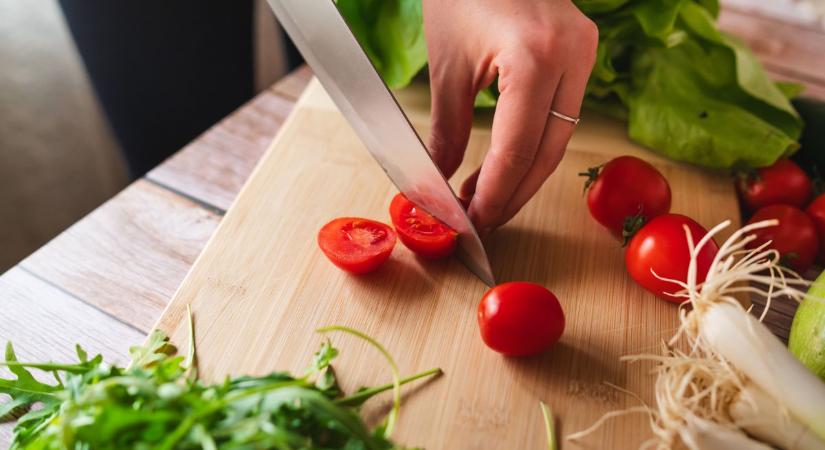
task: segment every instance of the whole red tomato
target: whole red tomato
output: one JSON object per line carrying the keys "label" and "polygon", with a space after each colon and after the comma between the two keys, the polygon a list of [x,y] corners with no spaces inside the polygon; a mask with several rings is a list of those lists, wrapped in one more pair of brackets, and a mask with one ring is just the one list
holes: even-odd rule
{"label": "whole red tomato", "polygon": [[565,323],[564,313],[555,295],[545,288],[537,284],[525,282],[509,282],[494,287],[485,294],[478,307],[478,322],[482,338],[488,347],[500,353],[513,356],[523,356],[536,354],[548,348],[558,341],[564,331]]}
{"label": "whole red tomato", "polygon": [[593,168],[583,175],[590,176],[585,186],[588,190],[587,201],[590,212],[594,219],[607,228],[617,237],[622,237],[626,219],[639,215],[646,221],[669,211],[671,203],[671,191],[668,183],[658,170],[648,163],[634,156],[621,156],[606,163],[601,169]]}
{"label": "whole red tomato", "polygon": [[751,211],[774,204],[786,204],[800,208],[804,208],[812,193],[812,184],[810,179],[804,171],[795,163],[786,159],[781,159],[769,167],[761,168],[751,174],[740,177],[738,184],[738,188],[743,199]]}
{"label": "whole red tomato", "polygon": [[807,208],[806,212],[814,224],[817,231],[817,236],[820,244],[819,255],[820,261],[825,261],[825,193],[817,197]]}
{"label": "whole red tomato", "polygon": [[389,257],[396,242],[396,235],[392,228],[383,223],[363,218],[344,217],[333,220],[322,227],[318,234],[317,239],[320,248],[333,264],[346,271],[356,274],[364,274],[375,270],[383,264]]}
{"label": "whole red tomato", "polygon": [[749,220],[749,224],[771,219],[778,219],[779,225],[760,229],[755,231],[756,239],[749,244],[747,248],[754,248],[766,242],[771,241],[770,247],[779,252],[783,264],[799,272],[803,272],[813,263],[819,248],[819,241],[814,223],[806,213],[791,205],[779,204],[765,207],[758,210]]}
{"label": "whole red tomato", "polygon": [[[625,254],[626,267],[630,276],[641,286],[664,300],[680,303],[685,299],[668,295],[681,291],[681,287],[675,283],[657,278],[656,276],[686,282],[690,256],[685,227],[690,231],[694,244],[707,234],[706,230],[691,218],[677,214],[666,214],[653,219],[638,231],[627,246]],[[718,246],[712,239],[699,252],[697,260],[697,283],[703,282],[712,262],[718,251]]]}

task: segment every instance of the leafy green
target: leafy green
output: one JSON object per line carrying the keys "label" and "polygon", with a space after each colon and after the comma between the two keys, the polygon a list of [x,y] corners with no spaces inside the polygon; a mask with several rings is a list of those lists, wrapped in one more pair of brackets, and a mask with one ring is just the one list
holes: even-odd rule
{"label": "leafy green", "polygon": [[[106,364],[100,355],[90,359],[82,348],[77,347],[78,364],[19,363],[10,342],[6,348],[5,360],[0,363],[8,367],[14,377],[0,380],[0,392],[12,398],[0,405],[1,417],[33,408],[17,420],[11,448],[31,450],[75,449],[318,449],[374,450],[401,449],[389,440],[388,426],[370,431],[358,414],[357,408],[370,397],[413,380],[440,373],[437,368],[403,379],[394,378],[393,383],[363,390],[348,397],[343,397],[331,365],[338,353],[329,340],[323,341],[303,376],[296,377],[284,372],[274,372],[267,375],[229,377],[220,383],[206,384],[196,378],[194,339],[190,344],[187,359],[176,355],[163,333],[155,331],[144,345],[130,349],[133,362],[125,369]],[[28,369],[44,371],[56,377],[57,385],[39,382]],[[345,327],[330,327],[325,331],[342,330],[363,337],[386,354],[385,348],[367,336]],[[190,321],[190,340],[195,333]]]}
{"label": "leafy green", "polygon": [[[586,92],[584,105],[628,122],[628,135],[635,141],[672,158],[714,168],[751,167],[764,166],[797,150],[803,122],[788,99],[799,93],[799,85],[772,82],[758,61],[741,41],[717,29],[715,22],[719,9],[718,0],[574,0],[581,11],[597,23],[600,34],[596,60]],[[404,87],[426,64],[426,47],[423,41],[423,24],[419,0],[339,0],[338,5],[355,34],[386,81],[393,88]],[[499,93],[492,87],[481,91],[476,98],[476,107],[494,107]]]}

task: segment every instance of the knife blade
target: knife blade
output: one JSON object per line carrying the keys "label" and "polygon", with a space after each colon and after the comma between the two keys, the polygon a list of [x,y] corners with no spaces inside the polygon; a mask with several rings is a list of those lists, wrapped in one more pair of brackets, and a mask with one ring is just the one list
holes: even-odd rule
{"label": "knife blade", "polygon": [[485,249],[473,225],[447,181],[432,160],[426,148],[401,108],[338,11],[332,0],[268,0],[270,7],[331,98],[375,159],[400,192],[457,231],[459,235],[457,253],[460,260],[487,285],[492,286],[495,281]]}

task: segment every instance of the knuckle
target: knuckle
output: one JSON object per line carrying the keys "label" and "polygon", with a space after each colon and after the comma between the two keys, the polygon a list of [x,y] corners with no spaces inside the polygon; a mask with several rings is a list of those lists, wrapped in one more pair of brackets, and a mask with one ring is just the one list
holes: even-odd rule
{"label": "knuckle", "polygon": [[523,172],[530,168],[534,161],[533,155],[518,151],[502,151],[496,155],[496,159],[503,167],[505,169],[509,171]]}
{"label": "knuckle", "polygon": [[582,50],[586,55],[594,59],[599,41],[599,33],[597,25],[593,21],[586,17],[583,17],[574,24],[576,34],[576,39]]}

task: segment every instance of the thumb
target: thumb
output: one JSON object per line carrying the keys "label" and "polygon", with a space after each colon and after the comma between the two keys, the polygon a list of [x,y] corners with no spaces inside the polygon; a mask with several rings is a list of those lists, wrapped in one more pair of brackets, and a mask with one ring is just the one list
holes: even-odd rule
{"label": "thumb", "polygon": [[452,72],[442,65],[430,65],[431,108],[431,130],[428,143],[428,149],[433,160],[447,178],[451,177],[461,164],[469,138],[471,128],[475,93],[471,76]]}

